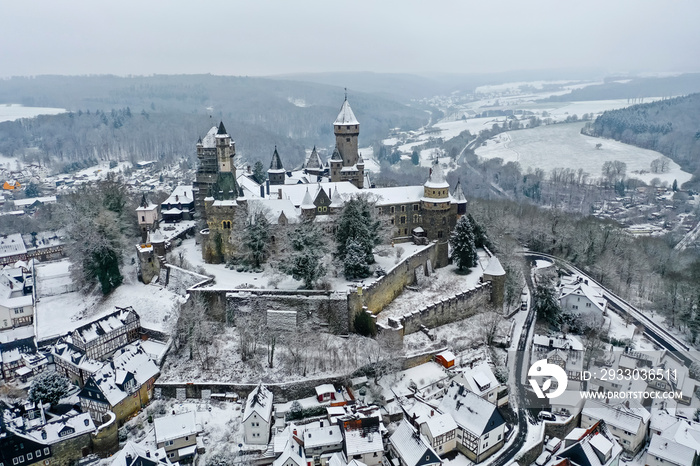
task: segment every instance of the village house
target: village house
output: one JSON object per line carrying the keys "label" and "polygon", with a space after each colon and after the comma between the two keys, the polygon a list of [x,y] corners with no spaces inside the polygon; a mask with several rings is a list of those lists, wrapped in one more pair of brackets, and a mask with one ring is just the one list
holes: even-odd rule
{"label": "village house", "polygon": [[194,461],[198,452],[197,442],[199,433],[202,429],[196,422],[196,416],[194,410],[179,414],[161,417],[154,420],[154,427],[157,447],[164,449],[169,460],[173,462],[190,463]]}
{"label": "village house", "polygon": [[260,383],[247,397],[243,415],[244,439],[245,443],[251,445],[267,445],[270,439],[270,435],[272,426],[273,408],[273,394]]}
{"label": "village house", "polygon": [[591,399],[587,399],[581,414],[580,428],[588,429],[593,426],[600,420],[604,420],[609,430],[626,452],[636,455],[646,442],[650,418],[650,414],[637,400],[626,400],[616,404],[604,403]]}
{"label": "village house", "polygon": [[435,413],[420,424],[420,431],[426,438],[431,446],[440,456],[453,451],[457,448],[457,442],[456,435],[458,428],[456,423],[450,414],[439,413]]}
{"label": "village house", "polygon": [[5,409],[3,413],[4,432],[0,439],[0,456],[5,464],[22,465],[48,465],[69,466],[92,452],[92,436],[96,432],[96,428],[89,414],[68,414],[48,419],[42,408],[36,408],[25,413],[33,416],[24,416],[22,412]]}
{"label": "village house", "polygon": [[383,434],[386,430],[383,425],[376,411],[369,410],[367,414],[358,413],[339,419],[339,424],[342,430],[344,443],[344,454],[348,461],[352,460],[356,460],[366,464],[368,466],[377,466],[383,463],[384,453]]}
{"label": "village house", "polygon": [[[545,464],[549,466],[558,466],[566,464],[612,466],[620,464],[620,457],[623,450],[609,429],[605,422],[601,420],[592,425],[587,429],[571,437],[567,436],[568,441],[562,449],[552,454],[548,451],[544,451],[536,464]],[[549,460],[544,459],[550,456]]]}
{"label": "village house", "polygon": [[500,407],[508,403],[508,391],[506,387],[498,382],[490,366],[485,361],[468,368],[466,368],[454,378],[455,382],[465,386],[469,390],[491,403]]}
{"label": "village house", "polygon": [[97,423],[105,422],[107,412],[111,411],[115,414],[117,422],[121,426],[126,420],[149,402],[152,396],[154,383],[160,372],[157,366],[137,341],[123,348],[113,355],[112,360],[104,363],[97,372],[89,377],[79,395],[81,406],[84,412],[88,412]]}
{"label": "village house", "polygon": [[[5,381],[16,380],[23,382],[27,382],[28,378],[46,370],[49,364],[47,357],[44,354],[37,352],[33,331],[32,335],[0,343],[0,364],[2,368],[2,376]],[[13,332],[17,335],[21,332]]]}
{"label": "village house", "polygon": [[578,276],[562,276],[559,293],[559,300],[560,306],[563,312],[579,315],[594,322],[602,323],[605,314],[607,309],[607,301],[603,295],[603,290],[598,285],[586,278]]}
{"label": "village house", "polygon": [[551,336],[535,334],[533,338],[532,350],[530,358],[530,364],[534,364],[538,360],[546,359],[548,363],[560,366],[567,374],[569,382],[568,388],[572,390],[580,388],[581,373],[583,369],[584,357],[584,349],[583,345],[578,337],[569,334],[556,336]]}
{"label": "village house", "polygon": [[195,202],[192,186],[177,186],[166,200],[162,202],[160,208],[162,221],[167,223],[178,222],[184,220],[193,220],[195,211]]}
{"label": "village house", "polygon": [[645,458],[645,465],[652,466],[682,466],[686,465],[697,466],[700,462],[700,424],[683,419],[676,419],[674,423],[662,431],[657,433],[652,434],[650,443]]}
{"label": "village house", "polygon": [[[33,277],[25,267],[5,267],[0,273],[0,330],[9,329],[32,324],[34,319],[34,312],[32,288],[33,288]],[[24,243],[22,242],[22,248],[24,248]]]}
{"label": "village house", "polygon": [[64,342],[74,347],[85,354],[89,359],[101,360],[110,356],[113,352],[138,339],[140,327],[140,316],[130,307],[125,308],[117,308],[117,311],[77,328],[64,338]]}
{"label": "village house", "polygon": [[[425,437],[421,435],[419,431],[415,430],[408,422],[404,420],[399,425],[389,439],[389,450],[388,457],[398,459],[398,464],[402,466],[430,466],[441,465],[442,461]],[[391,463],[396,465],[396,462]]]}
{"label": "village house", "polygon": [[110,466],[171,466],[172,462],[168,459],[164,449],[153,449],[139,445],[131,441],[127,441],[124,447],[114,455]]}
{"label": "village house", "polygon": [[458,427],[457,432],[457,449],[474,462],[478,463],[484,460],[503,447],[505,442],[506,426],[505,420],[496,406],[468,390],[464,386],[452,381],[438,407],[439,412],[451,415]]}

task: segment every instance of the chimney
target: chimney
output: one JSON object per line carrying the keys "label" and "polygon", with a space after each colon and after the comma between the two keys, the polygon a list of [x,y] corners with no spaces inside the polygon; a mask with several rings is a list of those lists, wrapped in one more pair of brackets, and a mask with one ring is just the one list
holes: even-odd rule
{"label": "chimney", "polygon": [[150,450],[147,450],[146,453],[146,457],[149,458],[150,458],[151,455]]}
{"label": "chimney", "polygon": [[179,195],[176,195],[175,198],[176,202],[179,201]]}
{"label": "chimney", "polygon": [[434,415],[434,410],[431,409],[430,414],[431,417],[435,416]]}
{"label": "chimney", "polygon": [[260,185],[260,194],[261,198],[265,198],[265,187],[264,185]]}

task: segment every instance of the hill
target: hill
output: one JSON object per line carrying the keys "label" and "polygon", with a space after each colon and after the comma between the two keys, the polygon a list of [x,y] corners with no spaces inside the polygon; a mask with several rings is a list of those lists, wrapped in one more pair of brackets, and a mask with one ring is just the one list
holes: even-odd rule
{"label": "hill", "polygon": [[[0,103],[18,103],[28,106],[60,107],[71,113],[28,120],[0,123],[0,153],[52,162],[81,160],[88,156],[100,159],[165,160],[194,159],[194,142],[221,119],[236,141],[238,151],[249,164],[259,159],[267,164],[276,143],[286,165],[297,166],[303,161],[306,148],[333,146],[332,124],[343,100],[343,88],[328,85],[276,79],[203,75],[157,75],[148,77],[88,76],[45,76],[0,80]],[[416,129],[428,121],[428,113],[408,106],[393,98],[358,92],[351,90],[349,98],[362,125],[362,145],[385,137],[390,128]],[[91,141],[87,148],[82,144]],[[128,113],[133,116],[120,118]]]}
{"label": "hill", "polygon": [[657,151],[667,156],[677,163],[686,171],[694,174],[692,184],[700,182],[700,94],[692,94],[687,96],[653,102],[605,112],[594,121],[586,125],[583,131],[586,134],[613,139],[640,147]]}

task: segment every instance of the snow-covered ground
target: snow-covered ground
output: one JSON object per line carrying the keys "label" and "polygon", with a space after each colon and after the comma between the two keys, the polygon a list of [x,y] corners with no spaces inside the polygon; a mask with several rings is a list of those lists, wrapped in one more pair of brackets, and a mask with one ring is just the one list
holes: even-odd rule
{"label": "snow-covered ground", "polygon": [[479,250],[479,263],[476,267],[472,268],[470,273],[466,275],[457,274],[455,265],[451,264],[444,268],[436,269],[432,275],[426,278],[426,284],[417,291],[406,289],[390,304],[383,309],[377,316],[377,322],[387,325],[389,317],[399,318],[405,314],[411,312],[438,301],[453,296],[476,286],[483,275],[483,270],[488,264],[488,257],[485,252]]}
{"label": "snow-covered ground", "polygon": [[[649,173],[651,161],[664,156],[657,152],[640,148],[612,140],[591,137],[580,134],[583,123],[578,123],[553,125],[503,133],[489,140],[486,145],[476,149],[476,154],[487,159],[500,158],[507,162],[519,162],[522,168],[570,168],[575,170],[581,168],[594,178],[600,177],[604,161],[618,160],[627,164],[627,177],[636,177],[648,183],[655,177],[670,184],[676,179],[679,185],[691,179],[691,174],[682,171],[677,163],[670,161],[667,173]],[[598,143],[602,144],[602,149],[595,149]]]}
{"label": "snow-covered ground", "polygon": [[[102,296],[99,290],[87,295],[77,291],[40,297],[36,304],[36,317],[37,339],[42,340],[64,334],[88,322],[115,311],[117,307],[125,307],[132,306],[141,318],[142,327],[167,332],[171,331],[176,322],[179,305],[184,298],[162,287],[155,285],[144,285],[136,279],[136,271],[132,265],[124,266],[124,283],[107,296]],[[49,283],[65,280],[69,264],[68,259],[47,264],[38,264],[37,286],[40,291],[44,282]]]}
{"label": "snow-covered ground", "polygon": [[32,118],[41,115],[54,115],[66,112],[66,109],[56,108],[32,107],[26,107],[19,104],[0,104],[0,122],[13,121],[22,118]]}

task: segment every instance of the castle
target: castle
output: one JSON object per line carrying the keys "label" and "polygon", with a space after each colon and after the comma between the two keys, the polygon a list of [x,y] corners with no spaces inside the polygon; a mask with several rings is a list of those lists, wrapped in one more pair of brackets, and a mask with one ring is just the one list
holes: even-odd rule
{"label": "castle", "polygon": [[466,199],[458,181],[452,193],[439,164],[434,164],[424,185],[383,188],[369,188],[363,160],[358,151],[359,124],[346,98],[333,125],[336,144],[330,160],[324,163],[315,148],[300,171],[286,171],[276,147],[273,153],[266,184],[258,184],[250,174],[238,173],[234,164],[235,144],[222,123],[217,127],[212,127],[205,137],[197,142],[198,167],[194,187],[195,209],[208,225],[201,231],[203,259],[208,262],[227,262],[236,254],[237,246],[232,233],[243,225],[249,210],[252,206],[265,212],[273,228],[308,219],[323,221],[342,210],[345,201],[357,195],[364,194],[374,201],[377,213],[391,229],[393,242],[416,241],[420,242],[437,241],[440,252],[437,267],[446,265],[448,260],[447,244],[450,232],[460,216],[466,213]]}

